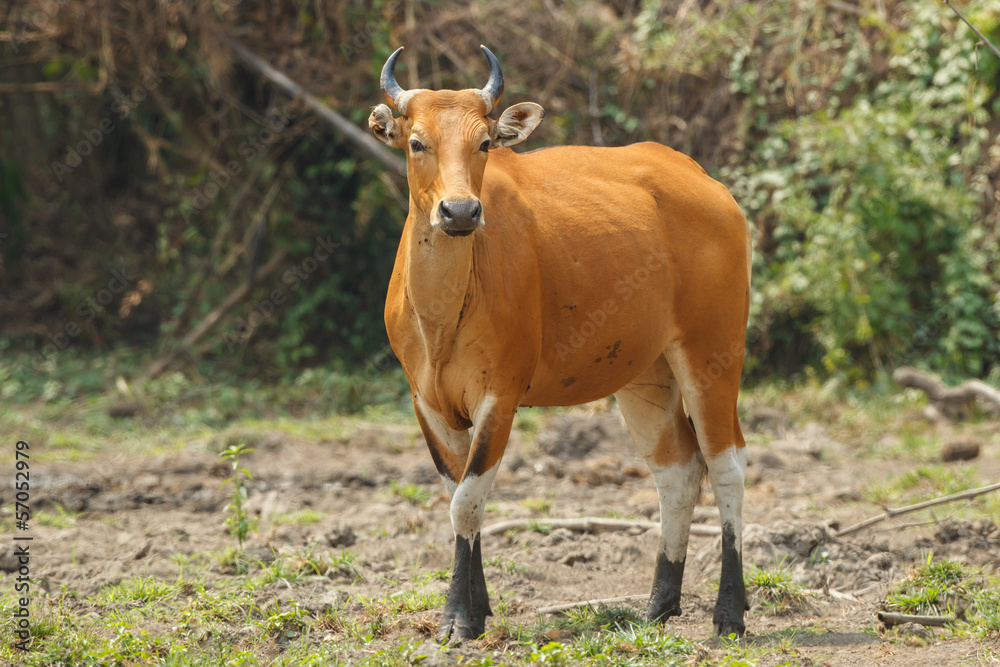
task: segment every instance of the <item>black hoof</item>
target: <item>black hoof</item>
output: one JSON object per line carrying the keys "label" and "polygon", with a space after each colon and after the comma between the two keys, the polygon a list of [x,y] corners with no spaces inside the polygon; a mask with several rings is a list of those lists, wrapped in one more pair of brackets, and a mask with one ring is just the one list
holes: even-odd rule
{"label": "black hoof", "polygon": [[459,617],[453,617],[443,619],[436,641],[443,644],[454,645],[460,644],[465,640],[470,640],[480,638],[485,632],[485,621],[478,623]]}
{"label": "black hoof", "polygon": [[645,617],[647,621],[665,623],[669,618],[682,615],[679,602],[675,602],[659,601],[651,599],[646,608],[645,613]]}
{"label": "black hoof", "polygon": [[737,622],[733,621],[725,621],[713,620],[714,628],[717,635],[721,637],[728,637],[731,635],[735,634],[737,638],[743,638],[745,631],[745,625],[742,620]]}

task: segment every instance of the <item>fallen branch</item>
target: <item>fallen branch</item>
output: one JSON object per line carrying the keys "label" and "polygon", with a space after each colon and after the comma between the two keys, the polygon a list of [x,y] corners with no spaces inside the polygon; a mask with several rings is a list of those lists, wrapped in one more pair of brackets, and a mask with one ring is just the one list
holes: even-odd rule
{"label": "fallen branch", "polygon": [[275,257],[257,271],[253,280],[244,282],[218,307],[203,318],[184,338],[181,343],[153,362],[147,368],[142,377],[146,380],[154,378],[164,371],[176,358],[182,351],[190,348],[210,330],[225,314],[247,296],[251,291],[255,284],[275,271],[282,264],[287,254],[283,249],[277,253]]}
{"label": "fallen branch", "polygon": [[649,594],[641,594],[610,598],[590,600],[544,607],[538,610],[538,614],[554,614],[563,613],[572,609],[623,604],[648,600]]}
{"label": "fallen branch", "polygon": [[925,626],[943,627],[950,623],[954,623],[956,618],[948,616],[924,616],[904,614],[888,612],[877,612],[877,619],[887,628],[906,623],[916,623]]}
{"label": "fallen branch", "polygon": [[951,419],[962,418],[973,410],[977,398],[986,404],[1000,409],[1000,391],[979,380],[968,380],[956,387],[949,387],[941,379],[912,367],[900,367],[893,372],[893,380],[902,387],[918,389],[926,394],[934,407]]}
{"label": "fallen branch", "polygon": [[926,508],[961,500],[971,499],[984,494],[1000,490],[1000,483],[969,490],[896,509],[890,509],[881,515],[870,518],[848,527],[836,533],[835,537],[842,537],[859,531],[871,525],[888,520],[893,517],[921,510]]}
{"label": "fallen branch", "polygon": [[406,178],[406,162],[399,158],[367,132],[361,129],[333,110],[286,75],[273,67],[237,41],[223,34],[219,34],[219,39],[244,61],[273,83],[294,97],[300,97],[303,102],[331,125],[343,138],[369,156],[382,164],[399,177]]}
{"label": "fallen branch", "polygon": [[[538,526],[545,526],[553,528],[563,528],[577,532],[586,532],[590,533],[624,531],[633,528],[638,528],[644,530],[660,530],[659,522],[600,518],[594,517],[583,517],[571,519],[516,519],[500,522],[483,528],[481,532],[483,536],[501,534],[509,530],[519,530],[532,529]],[[721,534],[720,527],[692,524],[690,534],[698,536],[717,536]]]}

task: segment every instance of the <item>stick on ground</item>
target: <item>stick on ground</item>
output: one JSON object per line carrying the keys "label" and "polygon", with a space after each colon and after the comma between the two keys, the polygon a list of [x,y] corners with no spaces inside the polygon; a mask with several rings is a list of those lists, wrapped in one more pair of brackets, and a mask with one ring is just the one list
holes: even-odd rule
{"label": "stick on ground", "polygon": [[926,616],[912,615],[888,612],[878,612],[877,617],[880,622],[887,628],[906,623],[915,623],[926,626],[931,626],[942,627],[955,621],[955,617],[945,616]]}
{"label": "stick on ground", "polygon": [[891,509],[883,514],[865,520],[855,524],[836,533],[835,537],[842,537],[859,531],[871,525],[888,520],[893,517],[921,510],[930,507],[961,500],[971,499],[984,494],[1000,490],[1000,483],[965,491],[947,496],[934,499],[897,509]]}
{"label": "stick on ground", "polygon": [[[632,520],[611,519],[594,517],[582,517],[570,519],[517,519],[499,522],[483,528],[481,532],[483,536],[501,534],[509,530],[521,530],[530,529],[540,526],[547,526],[553,529],[562,528],[577,532],[605,532],[624,531],[635,527],[645,530],[660,530],[659,522]],[[693,523],[690,534],[697,536],[717,536],[721,534],[721,528]]]}
{"label": "stick on ground", "polygon": [[618,597],[583,601],[563,604],[540,608],[538,614],[556,614],[580,608],[617,605],[648,600],[649,594],[641,594]]}

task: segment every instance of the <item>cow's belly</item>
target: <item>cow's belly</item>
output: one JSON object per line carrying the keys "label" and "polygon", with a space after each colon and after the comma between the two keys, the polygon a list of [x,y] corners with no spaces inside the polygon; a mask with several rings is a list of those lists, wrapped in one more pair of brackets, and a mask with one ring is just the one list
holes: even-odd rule
{"label": "cow's belly", "polygon": [[668,316],[666,299],[661,296],[657,303],[626,304],[620,298],[616,304],[597,304],[585,309],[577,316],[560,320],[551,326],[543,338],[540,360],[521,405],[572,405],[600,399],[614,393],[640,375],[662,352],[668,342]]}

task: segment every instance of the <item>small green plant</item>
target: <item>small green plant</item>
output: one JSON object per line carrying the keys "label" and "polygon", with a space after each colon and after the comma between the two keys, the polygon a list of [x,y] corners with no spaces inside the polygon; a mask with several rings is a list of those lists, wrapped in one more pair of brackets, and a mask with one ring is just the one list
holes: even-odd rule
{"label": "small green plant", "polygon": [[241,550],[249,533],[255,531],[258,523],[258,518],[249,516],[244,504],[248,498],[247,483],[253,479],[246,467],[240,467],[239,460],[242,455],[256,451],[241,443],[227,448],[219,455],[222,460],[231,462],[232,470],[232,475],[222,483],[223,488],[228,484],[232,484],[231,502],[223,509],[230,513],[224,524],[229,527],[230,534],[237,538]]}
{"label": "small green plant", "polygon": [[551,509],[551,501],[546,498],[533,497],[525,499],[522,503],[526,508],[534,514],[544,515],[548,515]]}
{"label": "small green plant", "polygon": [[34,518],[37,523],[41,525],[46,525],[61,529],[71,527],[75,522],[77,513],[66,510],[62,505],[55,503],[53,506],[53,512],[49,512],[43,510],[35,513]]}
{"label": "small green plant", "polygon": [[552,524],[539,521],[535,519],[530,519],[528,529],[530,531],[539,533],[543,535],[547,535],[552,532],[553,528]]}
{"label": "small green plant", "polygon": [[754,567],[749,568],[745,574],[745,583],[751,598],[752,606],[761,606],[765,613],[779,615],[798,609],[807,602],[808,597],[801,587],[793,582],[791,570],[780,563],[777,567],[766,569]]}
{"label": "small green plant", "polygon": [[485,559],[483,563],[484,567],[496,567],[509,574],[514,575],[523,574],[529,571],[527,567],[509,559],[506,559],[501,556],[494,556],[489,558]]}
{"label": "small green plant", "polygon": [[290,524],[297,525],[301,525],[314,524],[320,522],[327,514],[311,509],[304,509],[302,510],[288,514],[276,514],[273,519],[274,525],[286,525]]}
{"label": "small green plant", "polygon": [[995,586],[989,586],[976,592],[973,601],[973,608],[969,616],[970,625],[975,632],[986,639],[1000,639],[1000,590]]}
{"label": "small green plant", "polygon": [[401,484],[393,480],[389,480],[389,488],[391,493],[400,497],[415,505],[422,506],[426,506],[434,494],[431,490],[424,486],[412,483],[406,484]]}

